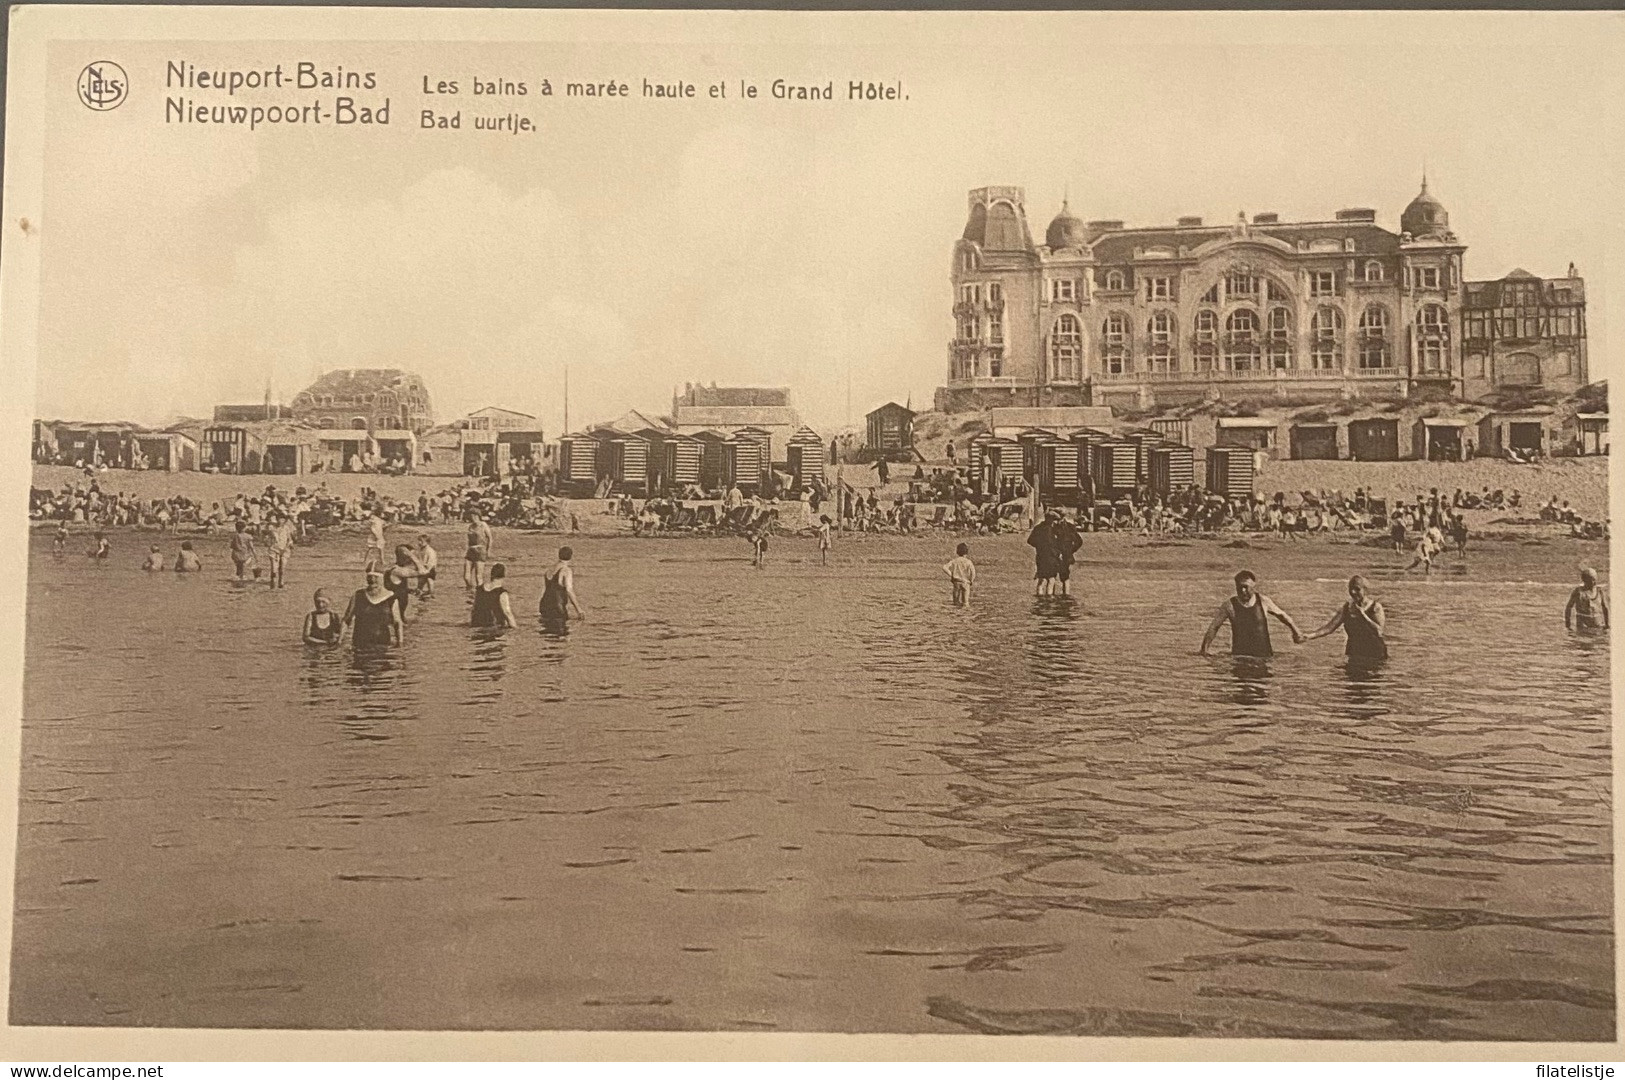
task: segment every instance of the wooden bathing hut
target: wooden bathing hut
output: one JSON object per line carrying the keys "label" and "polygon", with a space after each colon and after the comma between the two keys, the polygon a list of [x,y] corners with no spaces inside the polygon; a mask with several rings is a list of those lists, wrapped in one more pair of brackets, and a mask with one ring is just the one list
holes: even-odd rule
{"label": "wooden bathing hut", "polygon": [[1004,487],[1010,482],[1023,476],[1024,470],[1024,454],[1022,445],[1014,440],[993,438],[981,446],[979,483],[982,494],[1002,500]]}
{"label": "wooden bathing hut", "polygon": [[661,442],[660,472],[666,487],[679,490],[692,486],[704,486],[702,482],[705,446],[699,439],[678,433],[664,433]]}
{"label": "wooden bathing hut", "polygon": [[979,491],[983,472],[984,451],[987,444],[993,441],[995,437],[989,432],[984,431],[973,436],[968,440],[966,462],[971,485]]}
{"label": "wooden bathing hut", "polygon": [[743,491],[753,492],[761,485],[766,466],[764,448],[760,442],[749,438],[730,437],[722,443],[722,486],[727,487],[738,487]]}
{"label": "wooden bathing hut", "polygon": [[574,433],[560,438],[558,479],[561,487],[572,495],[591,495],[597,484],[600,441],[587,433]]}
{"label": "wooden bathing hut", "polygon": [[600,473],[610,479],[618,490],[630,494],[647,495],[649,491],[650,441],[637,433],[605,432],[609,437],[602,439],[601,448],[603,455],[600,464]]}
{"label": "wooden bathing hut", "polygon": [[1041,498],[1047,505],[1079,506],[1083,493],[1079,463],[1083,447],[1077,441],[1056,439],[1039,445],[1039,481]]}
{"label": "wooden bathing hut", "polygon": [[1253,449],[1247,447],[1233,446],[1214,446],[1208,448],[1206,460],[1206,488],[1210,493],[1227,498],[1237,497],[1249,498],[1253,495],[1254,473]]}
{"label": "wooden bathing hut", "polygon": [[1128,432],[1123,438],[1135,445],[1137,450],[1137,459],[1138,483],[1148,483],[1150,478],[1151,456],[1152,449],[1165,444],[1165,438],[1158,431],[1147,429]]}
{"label": "wooden bathing hut", "polygon": [[820,436],[804,425],[789,438],[787,446],[787,459],[788,469],[792,476],[794,489],[800,490],[808,486],[816,479],[822,479],[824,473],[825,447]]}
{"label": "wooden bathing hut", "polygon": [[702,430],[690,436],[699,445],[701,452],[699,485],[707,491],[713,491],[722,486],[723,464],[723,445],[727,440],[727,435],[713,430]]}
{"label": "wooden bathing hut", "polygon": [[1195,482],[1194,465],[1194,453],[1191,447],[1180,445],[1164,445],[1153,448],[1150,452],[1150,484],[1154,492],[1165,499],[1190,487]]}
{"label": "wooden bathing hut", "polygon": [[734,431],[730,437],[735,440],[750,441],[756,443],[760,449],[761,469],[765,472],[773,463],[773,451],[772,436],[769,431],[761,427],[745,426]]}
{"label": "wooden bathing hut", "polygon": [[1092,477],[1096,499],[1114,498],[1132,493],[1139,483],[1139,446],[1127,440],[1107,439],[1092,446]]}

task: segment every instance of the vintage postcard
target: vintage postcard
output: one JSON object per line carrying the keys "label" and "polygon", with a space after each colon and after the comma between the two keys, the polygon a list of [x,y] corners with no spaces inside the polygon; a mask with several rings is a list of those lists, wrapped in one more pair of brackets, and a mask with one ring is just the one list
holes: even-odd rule
{"label": "vintage postcard", "polygon": [[1617,1036],[1608,381],[1625,333],[1622,19],[1616,14],[571,12],[22,6],[11,17],[0,282],[5,505],[3,659],[9,1038],[29,1053],[69,1046],[174,1057],[558,1055],[1511,1058],[1611,1054]]}

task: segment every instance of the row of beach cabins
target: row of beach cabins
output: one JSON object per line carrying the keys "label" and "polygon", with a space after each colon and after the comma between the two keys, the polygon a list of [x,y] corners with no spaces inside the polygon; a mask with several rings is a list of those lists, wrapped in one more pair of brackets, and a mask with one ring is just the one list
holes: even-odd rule
{"label": "row of beach cabins", "polygon": [[[571,494],[589,494],[609,486],[616,491],[640,496],[695,487],[710,491],[738,487],[744,494],[754,494],[770,483],[769,474],[774,465],[771,433],[765,429],[746,426],[727,434],[709,430],[688,434],[653,427],[629,432],[607,427],[567,435],[560,439],[557,482],[561,490]],[[791,490],[804,490],[823,478],[828,455],[820,435],[802,426],[787,438],[785,470],[791,477]]]}

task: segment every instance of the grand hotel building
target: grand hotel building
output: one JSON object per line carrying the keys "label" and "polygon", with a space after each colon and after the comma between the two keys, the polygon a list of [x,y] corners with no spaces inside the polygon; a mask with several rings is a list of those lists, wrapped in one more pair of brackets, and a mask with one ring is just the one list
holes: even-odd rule
{"label": "grand hotel building", "polygon": [[1082,221],[1064,203],[1039,245],[1032,240],[1020,187],[985,187],[969,192],[969,220],[952,256],[955,336],[950,344],[947,384],[938,390],[937,408],[951,412],[997,405],[1108,405],[1138,407],[1220,398],[1399,398],[1427,387],[1469,400],[1510,385],[1573,390],[1588,382],[1584,285],[1572,266],[1565,277],[1544,280],[1519,270],[1498,281],[1464,281],[1464,246],[1449,229],[1448,213],[1425,183],[1403,212],[1397,233],[1379,224],[1374,209],[1341,209],[1330,220],[1288,223],[1267,212],[1219,226],[1188,216],[1170,227],[1129,228],[1117,220]]}

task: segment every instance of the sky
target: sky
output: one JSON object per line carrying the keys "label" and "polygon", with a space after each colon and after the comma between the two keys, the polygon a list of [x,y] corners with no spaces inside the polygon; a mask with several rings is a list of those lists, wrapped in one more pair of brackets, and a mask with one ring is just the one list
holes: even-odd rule
{"label": "sky", "polygon": [[[536,414],[550,433],[563,428],[566,368],[572,428],[635,408],[659,414],[682,382],[790,386],[803,420],[828,431],[890,399],[923,407],[944,377],[952,328],[949,266],[973,186],[1021,185],[1037,238],[1066,195],[1077,215],[1147,225],[1275,211],[1285,220],[1326,220],[1340,207],[1371,206],[1394,229],[1424,170],[1464,244],[1469,279],[1496,278],[1517,266],[1550,277],[1575,264],[1588,283],[1592,373],[1604,378],[1613,361],[1612,328],[1625,328],[1621,266],[1622,18],[1612,13],[1173,14],[712,16],[671,41],[657,15],[606,13],[604,39],[507,43],[73,42],[52,46],[51,77],[69,86],[85,63],[111,51],[130,75],[130,97],[117,111],[91,112],[68,92],[50,99],[45,164],[37,416],[161,423],[223,403],[289,399],[322,369],[401,366],[425,376],[441,420],[492,404]],[[393,109],[389,128],[282,127],[257,132],[164,124],[164,63],[247,68],[299,60],[374,72]],[[522,112],[541,129],[531,135],[421,131],[422,80],[476,76],[548,81],[622,79],[635,90],[630,100],[455,98],[466,129],[475,113]],[[901,80],[908,100],[872,103],[772,101],[765,95],[775,77],[798,82]],[[641,79],[696,82],[696,101],[645,101],[634,95]],[[288,92],[242,103],[302,102],[313,94]],[[739,80],[759,83],[763,98],[739,101]],[[727,80],[729,99],[707,100],[708,84]]]}

